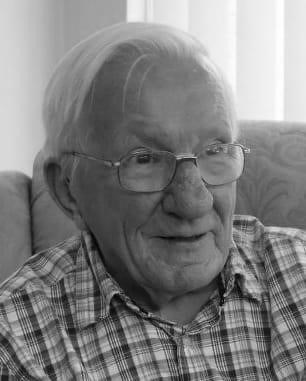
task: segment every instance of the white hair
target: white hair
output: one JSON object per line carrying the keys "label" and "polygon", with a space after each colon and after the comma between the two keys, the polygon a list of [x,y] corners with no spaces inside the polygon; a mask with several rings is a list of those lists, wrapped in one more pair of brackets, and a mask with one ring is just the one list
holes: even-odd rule
{"label": "white hair", "polygon": [[[215,78],[218,71],[208,58],[207,51],[201,43],[187,33],[168,26],[148,23],[120,23],[99,31],[74,47],[60,62],[54,72],[46,89],[43,106],[43,119],[46,131],[45,156],[60,158],[65,151],[76,150],[82,148],[82,139],[88,132],[81,131],[79,120],[84,110],[86,99],[92,95],[96,77],[113,58],[119,54],[122,65],[130,65],[123,86],[122,108],[125,107],[128,83],[132,72],[144,56],[151,56],[171,58],[183,62],[187,60],[206,66],[207,71],[213,71]],[[148,65],[141,74],[142,82],[149,70]],[[125,58],[129,51],[134,51],[133,63],[130,56]]]}

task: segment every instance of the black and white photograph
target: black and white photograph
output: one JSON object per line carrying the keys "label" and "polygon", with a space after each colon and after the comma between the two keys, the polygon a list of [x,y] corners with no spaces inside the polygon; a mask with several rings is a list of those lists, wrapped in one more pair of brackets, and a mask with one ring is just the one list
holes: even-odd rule
{"label": "black and white photograph", "polygon": [[2,38],[0,59],[0,381],[306,381],[306,0],[0,0],[0,30]]}

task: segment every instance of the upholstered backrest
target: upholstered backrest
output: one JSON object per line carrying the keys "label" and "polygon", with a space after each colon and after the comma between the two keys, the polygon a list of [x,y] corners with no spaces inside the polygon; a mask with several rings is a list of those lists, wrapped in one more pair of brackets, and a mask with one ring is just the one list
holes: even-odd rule
{"label": "upholstered backrest", "polygon": [[0,173],[0,282],[13,272],[30,256],[32,251],[31,240],[30,196],[31,183],[31,179],[22,173],[5,171]]}
{"label": "upholstered backrest", "polygon": [[[240,141],[251,148],[252,152],[247,158],[245,171],[238,185],[237,205],[236,212],[242,214],[250,214],[259,217],[265,224],[306,228],[306,124],[282,122],[244,121],[240,123],[241,132]],[[39,156],[35,160],[32,189],[32,204],[31,208],[34,252],[38,251],[54,244],[70,236],[77,230],[73,222],[63,214],[51,199],[42,177],[41,157]]]}
{"label": "upholstered backrest", "polygon": [[251,153],[247,158],[245,171],[238,184],[236,213],[256,215],[266,225],[288,226],[306,229],[306,123],[275,122],[253,121],[243,121],[241,125],[241,132],[240,141],[251,148]]}

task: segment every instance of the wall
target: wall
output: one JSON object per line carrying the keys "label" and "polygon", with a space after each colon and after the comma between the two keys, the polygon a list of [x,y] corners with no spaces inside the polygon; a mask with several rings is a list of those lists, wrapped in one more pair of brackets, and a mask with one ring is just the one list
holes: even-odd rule
{"label": "wall", "polygon": [[2,38],[2,47],[0,65],[0,170],[7,170],[16,169],[31,175],[33,159],[43,143],[44,135],[41,119],[41,106],[43,94],[47,81],[60,57],[77,42],[101,27],[117,22],[124,21],[126,17],[126,0],[0,0],[0,31]]}
{"label": "wall", "polygon": [[285,37],[285,61],[284,68],[286,80],[284,90],[285,97],[284,102],[284,117],[288,120],[299,120],[306,121],[306,48],[306,0],[285,0],[285,28],[286,32]]}

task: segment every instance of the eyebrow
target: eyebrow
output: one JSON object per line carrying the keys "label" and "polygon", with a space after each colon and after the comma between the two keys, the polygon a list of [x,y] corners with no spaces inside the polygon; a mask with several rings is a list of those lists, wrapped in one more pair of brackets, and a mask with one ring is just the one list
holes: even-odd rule
{"label": "eyebrow", "polygon": [[[158,131],[161,127],[159,122],[155,118],[138,113],[130,113],[128,118],[123,122],[122,127],[129,126],[131,133],[138,132],[138,128],[142,123],[145,127],[145,130],[149,133],[150,129],[154,129],[155,135],[150,135],[144,134],[140,137],[137,138],[147,144],[152,145],[159,149],[162,148],[166,150],[166,145],[164,145],[162,140],[157,138],[161,137],[160,136]],[[230,136],[232,133],[230,126],[226,123],[222,123],[222,125],[211,125],[203,126],[203,135],[208,139],[212,137],[222,140],[232,140]]]}
{"label": "eyebrow", "polygon": [[[149,116],[145,116],[141,114],[136,113],[134,114],[130,114],[128,119],[121,124],[123,128],[128,126],[130,131],[140,142],[145,144],[146,146],[158,149],[167,150],[167,146],[162,143],[164,142],[159,139],[160,135],[159,130],[161,127],[159,122],[154,118]],[[138,131],[139,133],[139,125],[144,125],[144,133],[139,136]],[[154,131],[154,133],[150,133],[150,129]]]}

